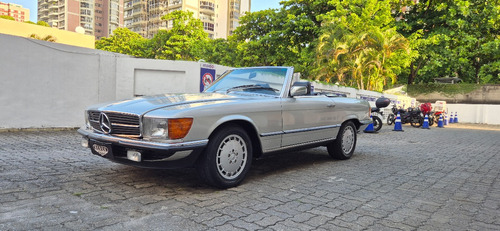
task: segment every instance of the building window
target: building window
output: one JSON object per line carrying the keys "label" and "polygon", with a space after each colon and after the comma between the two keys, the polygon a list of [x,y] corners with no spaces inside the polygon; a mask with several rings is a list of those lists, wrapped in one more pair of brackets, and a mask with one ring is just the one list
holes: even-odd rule
{"label": "building window", "polygon": [[200,1],[200,9],[206,9],[214,11],[215,4],[211,2],[205,1]]}
{"label": "building window", "polygon": [[214,31],[214,25],[213,23],[203,22],[204,30],[210,31]]}

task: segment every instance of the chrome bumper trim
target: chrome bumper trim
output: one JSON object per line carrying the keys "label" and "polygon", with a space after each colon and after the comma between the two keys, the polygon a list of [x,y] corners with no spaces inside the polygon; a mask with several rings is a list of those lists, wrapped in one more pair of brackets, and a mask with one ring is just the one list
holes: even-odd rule
{"label": "chrome bumper trim", "polygon": [[120,137],[116,137],[104,134],[95,133],[89,130],[82,128],[78,129],[78,131],[81,135],[87,138],[103,142],[107,142],[125,146],[130,147],[142,148],[158,150],[171,151],[175,151],[190,150],[198,148],[204,148],[208,143],[209,139],[202,140],[185,142],[177,143],[162,143],[154,142],[139,140],[134,140]]}
{"label": "chrome bumper trim", "polygon": [[361,119],[360,124],[365,125],[367,125],[373,123],[373,120],[372,119],[368,119],[366,120],[362,120]]}

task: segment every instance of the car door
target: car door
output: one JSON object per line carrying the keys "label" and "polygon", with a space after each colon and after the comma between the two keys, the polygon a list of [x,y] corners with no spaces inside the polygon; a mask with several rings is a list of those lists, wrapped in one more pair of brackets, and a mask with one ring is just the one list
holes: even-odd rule
{"label": "car door", "polygon": [[322,95],[319,96],[300,96],[284,98],[282,100],[283,132],[282,141],[282,147],[287,147],[325,140],[335,138],[340,126],[338,112],[336,112],[336,104],[332,99]]}

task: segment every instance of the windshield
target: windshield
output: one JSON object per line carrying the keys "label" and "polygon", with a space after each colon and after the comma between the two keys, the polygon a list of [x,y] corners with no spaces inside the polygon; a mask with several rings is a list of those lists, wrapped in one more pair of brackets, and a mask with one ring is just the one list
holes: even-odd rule
{"label": "windshield", "polygon": [[227,93],[232,92],[239,91],[262,94],[277,95],[281,93],[287,73],[287,68],[251,68],[247,69],[237,69],[228,71],[210,86],[205,92],[223,92]]}

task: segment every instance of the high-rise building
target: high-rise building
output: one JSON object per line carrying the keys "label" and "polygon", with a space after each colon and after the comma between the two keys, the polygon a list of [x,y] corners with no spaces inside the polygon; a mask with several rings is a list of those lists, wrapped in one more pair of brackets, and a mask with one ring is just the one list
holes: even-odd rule
{"label": "high-rise building", "polygon": [[85,34],[94,35],[98,38],[109,36],[113,30],[119,27],[123,27],[123,0],[38,0],[38,20],[47,22],[53,27],[65,30],[76,31],[76,27],[83,27]]}
{"label": "high-rise building", "polygon": [[30,13],[29,9],[21,7],[23,6],[18,4],[0,2],[0,15],[4,15],[13,17],[16,21],[22,22],[29,21],[29,17]]}
{"label": "high-rise building", "polygon": [[250,11],[250,0],[124,0],[124,23],[126,27],[133,31],[138,33],[144,37],[151,38],[161,29],[168,29],[171,25],[166,21],[161,19],[161,17],[176,10],[182,10],[194,12],[194,17],[201,20],[205,30],[211,38],[226,38],[233,33],[234,29],[239,25],[239,17],[245,13]]}

